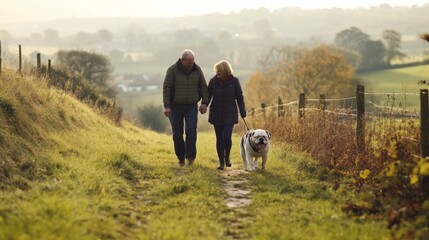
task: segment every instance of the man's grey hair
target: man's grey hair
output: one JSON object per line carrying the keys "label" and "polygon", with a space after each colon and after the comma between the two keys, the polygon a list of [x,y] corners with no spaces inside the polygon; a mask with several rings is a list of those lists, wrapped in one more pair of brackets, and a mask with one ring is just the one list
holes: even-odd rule
{"label": "man's grey hair", "polygon": [[189,49],[186,49],[182,51],[181,55],[181,59],[185,59],[189,56],[191,56],[195,57],[195,55],[193,51]]}

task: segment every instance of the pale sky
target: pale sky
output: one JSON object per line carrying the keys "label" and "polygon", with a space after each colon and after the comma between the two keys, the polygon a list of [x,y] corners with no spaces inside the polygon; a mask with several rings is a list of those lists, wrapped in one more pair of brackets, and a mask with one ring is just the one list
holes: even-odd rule
{"label": "pale sky", "polygon": [[265,7],[271,10],[278,8],[294,6],[306,9],[335,8],[367,8],[385,3],[394,6],[411,6],[416,5],[420,6],[429,2],[429,0],[239,0],[151,0],[0,0],[1,5],[0,12],[0,23],[21,22],[38,22],[60,18],[79,17],[169,17],[196,15],[218,12],[227,14],[233,12],[239,12],[243,9],[256,9]]}

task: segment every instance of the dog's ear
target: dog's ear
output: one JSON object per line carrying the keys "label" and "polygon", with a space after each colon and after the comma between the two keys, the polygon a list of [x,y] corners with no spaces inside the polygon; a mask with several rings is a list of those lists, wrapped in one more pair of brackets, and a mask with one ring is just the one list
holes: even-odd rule
{"label": "dog's ear", "polygon": [[266,132],[268,136],[268,138],[271,138],[271,131],[270,133],[267,129]]}
{"label": "dog's ear", "polygon": [[255,131],[251,131],[250,134],[249,138],[250,137],[254,137],[253,136],[255,133]]}

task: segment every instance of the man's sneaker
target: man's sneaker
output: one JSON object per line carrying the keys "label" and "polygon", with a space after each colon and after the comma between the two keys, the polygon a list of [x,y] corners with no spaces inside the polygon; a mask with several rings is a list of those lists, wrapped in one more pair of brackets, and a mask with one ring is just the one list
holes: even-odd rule
{"label": "man's sneaker", "polygon": [[195,159],[193,158],[189,158],[187,159],[188,161],[188,165],[192,165],[193,164]]}
{"label": "man's sneaker", "polygon": [[179,159],[179,166],[185,166],[185,160],[183,159]]}

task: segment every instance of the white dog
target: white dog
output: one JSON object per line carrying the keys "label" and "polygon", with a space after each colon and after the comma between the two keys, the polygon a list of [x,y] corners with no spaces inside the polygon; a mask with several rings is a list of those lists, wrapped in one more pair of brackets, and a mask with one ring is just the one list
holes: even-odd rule
{"label": "white dog", "polygon": [[261,129],[257,129],[255,130],[250,130],[241,137],[240,146],[240,153],[243,161],[244,169],[247,171],[255,171],[258,165],[258,158],[262,157],[262,165],[261,170],[264,171],[268,156],[270,146],[270,142],[271,134],[269,131]]}

